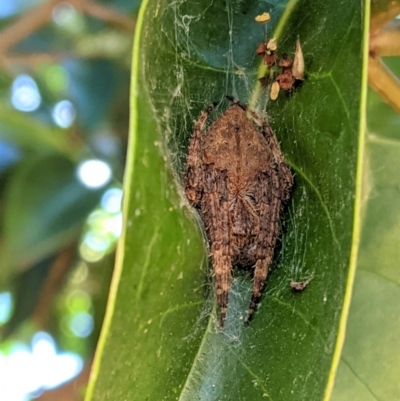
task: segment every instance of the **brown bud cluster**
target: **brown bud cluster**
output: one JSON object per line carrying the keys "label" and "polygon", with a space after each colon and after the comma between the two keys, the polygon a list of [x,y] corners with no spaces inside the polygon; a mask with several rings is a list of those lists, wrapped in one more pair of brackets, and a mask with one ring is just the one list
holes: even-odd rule
{"label": "brown bud cluster", "polygon": [[292,72],[293,60],[293,59],[286,54],[283,54],[281,59],[278,64],[281,68],[281,72],[276,78],[276,80],[279,84],[280,88],[287,91],[292,89],[293,86],[295,82],[295,79]]}
{"label": "brown bud cluster", "polygon": [[[281,58],[278,57],[277,52],[278,47],[276,38],[268,39],[266,38],[265,42],[259,44],[256,50],[256,54],[263,57],[263,63],[272,69],[272,73],[265,77],[260,78],[259,81],[262,86],[266,86],[270,84],[272,80],[270,96],[274,101],[278,96],[280,89],[287,91],[292,90],[297,81],[301,81],[304,80],[304,59],[299,39],[296,42],[296,48],[293,58],[286,54],[283,54]],[[265,13],[256,17],[256,21],[262,24],[264,24],[270,20],[269,14]],[[273,79],[274,75],[277,78]]]}

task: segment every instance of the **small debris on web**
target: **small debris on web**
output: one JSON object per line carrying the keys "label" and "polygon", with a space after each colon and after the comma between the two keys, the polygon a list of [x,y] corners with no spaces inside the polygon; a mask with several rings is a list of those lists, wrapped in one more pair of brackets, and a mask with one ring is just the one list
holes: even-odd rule
{"label": "small debris on web", "polygon": [[261,43],[258,47],[256,51],[256,54],[260,55],[264,55],[266,51],[266,47],[265,43]]}
{"label": "small debris on web", "polygon": [[290,284],[291,289],[296,292],[300,292],[304,290],[309,283],[313,278],[313,276],[312,276],[307,279],[306,280],[297,282],[298,281],[291,281]]}
{"label": "small debris on web", "polygon": [[255,21],[261,24],[267,23],[269,22],[271,18],[269,13],[265,12],[264,13],[255,17]]}
{"label": "small debris on web", "polygon": [[277,49],[277,40],[274,38],[273,38],[269,40],[266,46],[266,49],[270,51],[276,51]]}
{"label": "small debris on web", "polygon": [[278,65],[282,68],[288,68],[292,67],[293,63],[293,59],[285,53],[284,53],[281,58]]}
{"label": "small debris on web", "polygon": [[[304,73],[305,67],[304,62],[304,58],[299,38],[296,42],[296,46],[293,58],[285,53],[279,59],[277,52],[278,46],[276,37],[268,39],[266,33],[266,29],[264,25],[262,25],[265,35],[265,39],[263,43],[259,44],[256,50],[256,54],[263,57],[263,63],[269,67],[269,75],[259,79],[260,84],[264,87],[270,85],[270,97],[273,101],[277,99],[280,89],[289,92],[300,82],[304,80]],[[270,17],[269,13],[263,13],[262,15],[258,15],[255,19],[260,24],[265,24],[270,21]]]}
{"label": "small debris on web", "polygon": [[264,57],[264,64],[268,66],[272,66],[276,63],[277,59],[275,52],[266,50]]}
{"label": "small debris on web", "polygon": [[304,71],[305,67],[304,62],[304,58],[301,46],[300,41],[298,38],[296,42],[296,47],[293,64],[292,71],[293,77],[297,80],[304,80]]}
{"label": "small debris on web", "polygon": [[292,89],[294,84],[295,80],[291,72],[292,71],[286,71],[284,72],[283,72],[276,77],[276,81],[281,89],[288,91]]}
{"label": "small debris on web", "polygon": [[280,89],[280,84],[276,81],[272,83],[270,92],[270,96],[271,100],[276,100],[278,96]]}

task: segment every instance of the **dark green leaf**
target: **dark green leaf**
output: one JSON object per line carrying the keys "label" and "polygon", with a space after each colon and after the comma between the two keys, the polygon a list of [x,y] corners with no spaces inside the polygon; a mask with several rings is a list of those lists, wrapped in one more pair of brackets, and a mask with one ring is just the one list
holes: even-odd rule
{"label": "dark green leaf", "polygon": [[15,304],[13,308],[13,312],[11,318],[2,329],[1,332],[3,339],[8,337],[17,327],[29,317],[31,316],[36,306],[43,288],[43,285],[48,277],[54,261],[54,254],[40,261],[29,269],[16,276],[13,283],[15,288],[14,293]]}
{"label": "dark green leaf", "polygon": [[[276,132],[286,159],[295,173],[296,186],[284,218],[282,241],[260,306],[249,328],[242,325],[250,299],[250,278],[244,273],[235,271],[225,330],[218,327],[204,246],[193,219],[188,218],[188,208],[178,195],[180,184],[174,181],[171,169],[180,177],[187,143],[194,121],[208,104],[232,93],[261,114],[269,95],[256,84],[260,60],[254,53],[258,44],[264,40],[262,30],[254,21],[255,16],[271,8],[271,3],[247,1],[212,2],[192,1],[171,2],[161,1],[144,1],[136,41],[131,107],[132,122],[125,195],[126,229],[120,245],[109,310],[103,330],[88,399],[95,400],[263,400],[321,400],[332,384],[334,366],[333,359],[349,269],[352,240],[361,89],[363,10],[359,2],[352,1],[339,8],[336,2],[304,1],[276,2],[272,15],[281,52],[293,53],[296,37],[300,36],[306,60],[307,80],[292,96],[281,95],[277,102],[267,104],[270,122]],[[311,282],[302,293],[295,294],[290,290],[289,281],[311,278]]]}
{"label": "dark green leaf", "polygon": [[54,127],[50,127],[25,113],[16,110],[5,104],[0,104],[0,139],[4,139],[17,144],[24,148],[41,152],[46,151],[57,151],[71,159],[75,159],[78,147],[74,145],[68,136],[68,131]]}
{"label": "dark green leaf", "polygon": [[76,176],[76,166],[70,161],[58,154],[43,154],[25,160],[18,166],[6,191],[4,203],[4,224],[0,249],[0,281],[4,281],[15,268],[20,269],[26,268],[45,257],[55,252],[59,247],[69,243],[79,237],[81,227],[87,215],[93,208],[99,200],[100,192],[87,189],[78,180]]}

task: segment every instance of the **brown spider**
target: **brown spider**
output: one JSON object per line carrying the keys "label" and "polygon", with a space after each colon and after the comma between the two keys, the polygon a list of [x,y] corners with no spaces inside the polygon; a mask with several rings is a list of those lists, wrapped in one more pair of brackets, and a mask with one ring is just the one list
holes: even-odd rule
{"label": "brown spider", "polygon": [[230,286],[232,265],[251,266],[255,268],[252,296],[246,323],[250,321],[261,296],[279,232],[280,214],[282,203],[288,199],[290,190],[293,184],[293,177],[283,158],[278,142],[269,124],[237,100],[227,96],[232,103],[221,116],[202,132],[209,114],[217,104],[212,104],[203,112],[197,121],[190,141],[186,172],[184,178],[186,195],[191,205],[199,210],[203,219],[210,244],[213,266],[216,282],[217,303],[220,309],[220,323],[223,327],[226,316]]}

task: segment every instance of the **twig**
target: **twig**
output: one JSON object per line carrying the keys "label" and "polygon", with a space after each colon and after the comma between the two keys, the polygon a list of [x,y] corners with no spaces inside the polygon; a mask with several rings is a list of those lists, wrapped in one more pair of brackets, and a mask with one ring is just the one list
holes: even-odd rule
{"label": "twig", "polygon": [[88,382],[92,363],[92,359],[89,359],[85,364],[83,369],[78,376],[66,383],[61,386],[51,390],[46,391],[41,395],[37,399],[37,401],[81,401],[83,391]]}
{"label": "twig", "polygon": [[369,85],[381,96],[383,100],[400,113],[400,82],[398,78],[391,72],[381,60],[380,58],[376,58],[369,56],[368,73],[368,77]]}
{"label": "twig", "polygon": [[95,18],[108,22],[112,23],[121,28],[129,32],[133,32],[135,28],[135,21],[131,18],[114,10],[99,4],[89,1],[83,4],[82,11]]}
{"label": "twig", "polygon": [[39,327],[44,328],[46,327],[50,316],[50,311],[53,300],[58,293],[60,288],[64,281],[65,277],[70,270],[72,264],[76,256],[76,252],[77,244],[74,242],[59,252],[53,263],[49,274],[45,281],[41,290],[39,299],[33,311],[32,318]]}
{"label": "twig", "polygon": [[[55,6],[65,0],[50,0],[30,9],[12,24],[3,29],[0,33],[0,64],[4,65],[7,61],[7,54],[12,47],[38,30],[52,20],[52,13]],[[69,3],[78,10],[101,20],[110,22],[128,31],[133,31],[135,26],[135,21],[129,17],[118,12],[110,8],[100,5],[88,0],[69,0]]]}
{"label": "twig", "polygon": [[382,99],[398,112],[400,113],[400,81],[388,68],[381,59],[382,56],[389,56],[400,55],[400,25],[398,21],[393,19],[400,14],[400,0],[394,0],[389,3],[387,10],[379,13],[371,17],[370,26],[369,58],[368,63],[368,81],[370,86],[380,95]]}
{"label": "twig", "polygon": [[400,14],[400,1],[395,0],[390,2],[386,11],[382,12],[371,17],[370,26],[370,33],[373,35],[378,32],[381,28],[389,22],[393,20],[396,16]]}
{"label": "twig", "polygon": [[9,53],[0,58],[0,67],[7,68],[11,71],[14,68],[15,64],[28,65],[33,67],[39,64],[52,62],[50,63],[58,62],[68,57],[74,56],[70,53],[63,52],[47,53],[43,53],[40,52],[36,53]]}
{"label": "twig", "polygon": [[400,20],[395,20],[386,25],[379,33],[371,34],[370,39],[370,53],[373,57],[396,56],[400,55]]}
{"label": "twig", "polygon": [[52,17],[52,11],[54,7],[61,0],[50,0],[30,9],[26,12],[17,20],[12,24],[3,29],[0,33],[0,56],[6,54],[9,49],[50,21]]}

